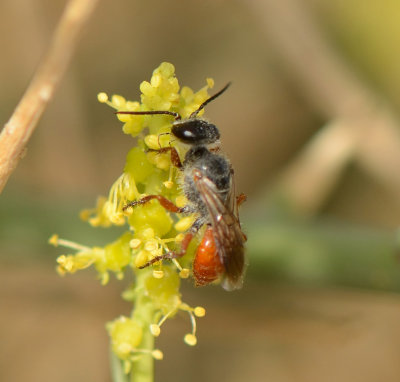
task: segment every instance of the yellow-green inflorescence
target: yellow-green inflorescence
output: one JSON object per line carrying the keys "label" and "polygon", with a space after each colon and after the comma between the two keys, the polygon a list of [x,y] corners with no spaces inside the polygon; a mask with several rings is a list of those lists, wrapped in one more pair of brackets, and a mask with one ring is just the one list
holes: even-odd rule
{"label": "yellow-green inflorescence", "polygon": [[[151,194],[163,195],[178,206],[184,206],[186,202],[180,186],[180,173],[171,163],[170,154],[153,151],[163,147],[174,146],[182,158],[184,154],[184,148],[171,139],[170,130],[173,117],[166,115],[132,115],[120,114],[116,117],[124,123],[122,129],[124,133],[136,138],[136,145],[128,152],[124,169],[122,174],[111,187],[108,197],[99,197],[95,208],[81,212],[81,218],[93,226],[102,227],[129,225],[129,229],[115,241],[103,247],[86,247],[67,240],[60,239],[55,234],[50,240],[51,244],[64,246],[73,249],[75,253],[58,256],[58,272],[63,275],[93,266],[97,271],[102,284],[108,283],[110,273],[114,273],[118,279],[122,279],[127,271],[133,271],[135,278],[134,284],[124,292],[123,297],[133,302],[134,308],[130,317],[123,316],[106,325],[111,339],[112,350],[123,363],[125,372],[129,373],[131,369],[136,367],[136,362],[144,357],[158,359],[163,357],[162,352],[153,348],[154,338],[160,334],[162,325],[166,319],[173,317],[178,311],[184,311],[188,313],[192,326],[192,331],[183,338],[188,345],[195,345],[197,341],[195,316],[201,317],[206,313],[202,307],[191,307],[181,301],[180,279],[189,277],[191,260],[196,246],[196,242],[189,246],[188,253],[181,259],[166,263],[159,262],[152,266],[139,269],[153,258],[178,249],[186,231],[191,225],[195,217],[191,216],[180,217],[165,210],[157,200],[123,210],[127,203]],[[114,95],[110,98],[104,93],[98,94],[98,101],[107,104],[118,111],[138,111],[161,110],[177,112],[184,118],[188,116],[200,106],[209,96],[208,91],[213,85],[213,80],[207,78],[207,84],[196,93],[187,87],[180,88],[173,64],[163,62],[153,73],[150,82],[145,81],[140,84],[141,102],[126,101],[122,96]]]}

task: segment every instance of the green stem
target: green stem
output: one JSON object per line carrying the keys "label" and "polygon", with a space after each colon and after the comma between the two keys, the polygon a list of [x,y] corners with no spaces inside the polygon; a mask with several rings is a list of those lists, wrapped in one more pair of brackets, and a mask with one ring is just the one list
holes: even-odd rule
{"label": "green stem", "polygon": [[[144,283],[148,276],[146,271],[140,270],[136,275],[136,295],[134,305],[133,315],[132,316],[142,324],[143,332],[142,340],[140,345],[140,349],[145,349],[150,351],[154,350],[154,338],[150,331],[150,326],[153,322],[155,310],[154,309],[154,305],[150,299],[145,294],[145,287]],[[151,354],[143,354],[138,360],[133,362],[130,378],[130,382],[153,382],[154,378],[154,360]]]}
{"label": "green stem", "polygon": [[129,382],[128,379],[128,375],[124,373],[122,361],[118,358],[116,354],[110,349],[110,361],[111,369],[112,381],[115,382]]}

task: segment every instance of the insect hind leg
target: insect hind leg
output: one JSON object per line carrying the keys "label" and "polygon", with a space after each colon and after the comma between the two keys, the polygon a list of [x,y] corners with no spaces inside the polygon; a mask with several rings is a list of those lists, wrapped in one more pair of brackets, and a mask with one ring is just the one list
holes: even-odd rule
{"label": "insect hind leg", "polygon": [[175,251],[168,252],[162,255],[157,256],[150,260],[147,263],[137,268],[141,269],[145,268],[155,263],[165,259],[169,259],[170,260],[182,257],[186,254],[187,249],[194,235],[190,232],[188,232],[185,236],[182,242],[180,251],[178,252],[173,252]]}
{"label": "insect hind leg", "polygon": [[155,257],[147,262],[143,265],[137,268],[141,269],[145,268],[155,263],[166,259],[170,260],[179,258],[183,257],[186,253],[189,245],[195,235],[204,223],[202,219],[198,217],[195,221],[188,232],[187,232],[182,241],[180,251],[176,252],[172,251]]}
{"label": "insect hind leg", "polygon": [[176,206],[175,204],[163,196],[161,195],[148,195],[139,200],[130,202],[123,207],[122,210],[125,211],[130,207],[134,207],[138,205],[142,205],[145,204],[154,199],[157,199],[159,202],[167,211],[175,213],[185,213],[187,209],[184,207],[181,208]]}

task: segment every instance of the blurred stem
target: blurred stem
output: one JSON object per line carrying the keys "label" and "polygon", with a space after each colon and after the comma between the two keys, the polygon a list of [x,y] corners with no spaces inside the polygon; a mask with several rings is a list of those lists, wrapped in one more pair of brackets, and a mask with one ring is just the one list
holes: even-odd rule
{"label": "blurred stem", "polygon": [[[140,347],[141,349],[145,349],[151,352],[154,350],[154,338],[150,331],[150,326],[153,322],[155,310],[154,305],[150,299],[145,294],[146,289],[144,284],[148,277],[148,272],[153,272],[150,268],[148,271],[141,270],[136,273],[136,293],[133,314],[132,313],[133,318],[142,324],[143,331],[143,335]],[[139,359],[133,362],[130,382],[152,382],[154,378],[154,360],[152,354],[143,354]]]}
{"label": "blurred stem", "polygon": [[82,30],[99,0],[70,0],[67,4],[47,52],[39,66],[29,86],[10,119],[6,124],[0,134],[0,192],[2,191],[9,177],[25,153],[25,147],[45,108],[53,96],[54,92],[66,70]]}
{"label": "blurred stem", "polygon": [[338,120],[329,124],[319,131],[306,145],[296,158],[280,175],[278,184],[278,188],[292,204],[294,210],[302,215],[308,215],[315,214],[329,195],[331,190],[335,187],[347,165],[354,158],[358,134],[349,124],[342,120]]}
{"label": "blurred stem", "polygon": [[127,374],[125,374],[121,360],[120,360],[114,352],[110,349],[110,361],[111,369],[112,381],[115,382],[129,382]]}
{"label": "blurred stem", "polygon": [[[281,186],[287,190],[288,196],[293,198],[293,204],[296,209],[304,214],[315,214],[340,180],[341,174],[350,160],[355,161],[365,172],[385,186],[399,201],[400,189],[400,178],[395,175],[400,167],[400,124],[395,112],[361,80],[357,74],[324,35],[318,26],[307,3],[300,0],[268,0],[262,1],[252,0],[245,3],[252,7],[264,30],[265,35],[274,47],[286,70],[316,110],[334,123],[329,125],[300,153],[295,162],[283,173]],[[305,187],[313,191],[308,192]]]}

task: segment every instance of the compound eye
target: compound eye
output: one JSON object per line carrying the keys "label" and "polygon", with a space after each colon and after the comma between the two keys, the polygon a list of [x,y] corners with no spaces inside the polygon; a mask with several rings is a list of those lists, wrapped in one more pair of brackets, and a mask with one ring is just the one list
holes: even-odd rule
{"label": "compound eye", "polygon": [[213,143],[218,140],[220,136],[218,130],[215,125],[211,124],[206,121],[198,119],[188,119],[190,120],[180,121],[174,122],[171,131],[174,136],[184,143],[188,144],[197,145],[209,144]]}

